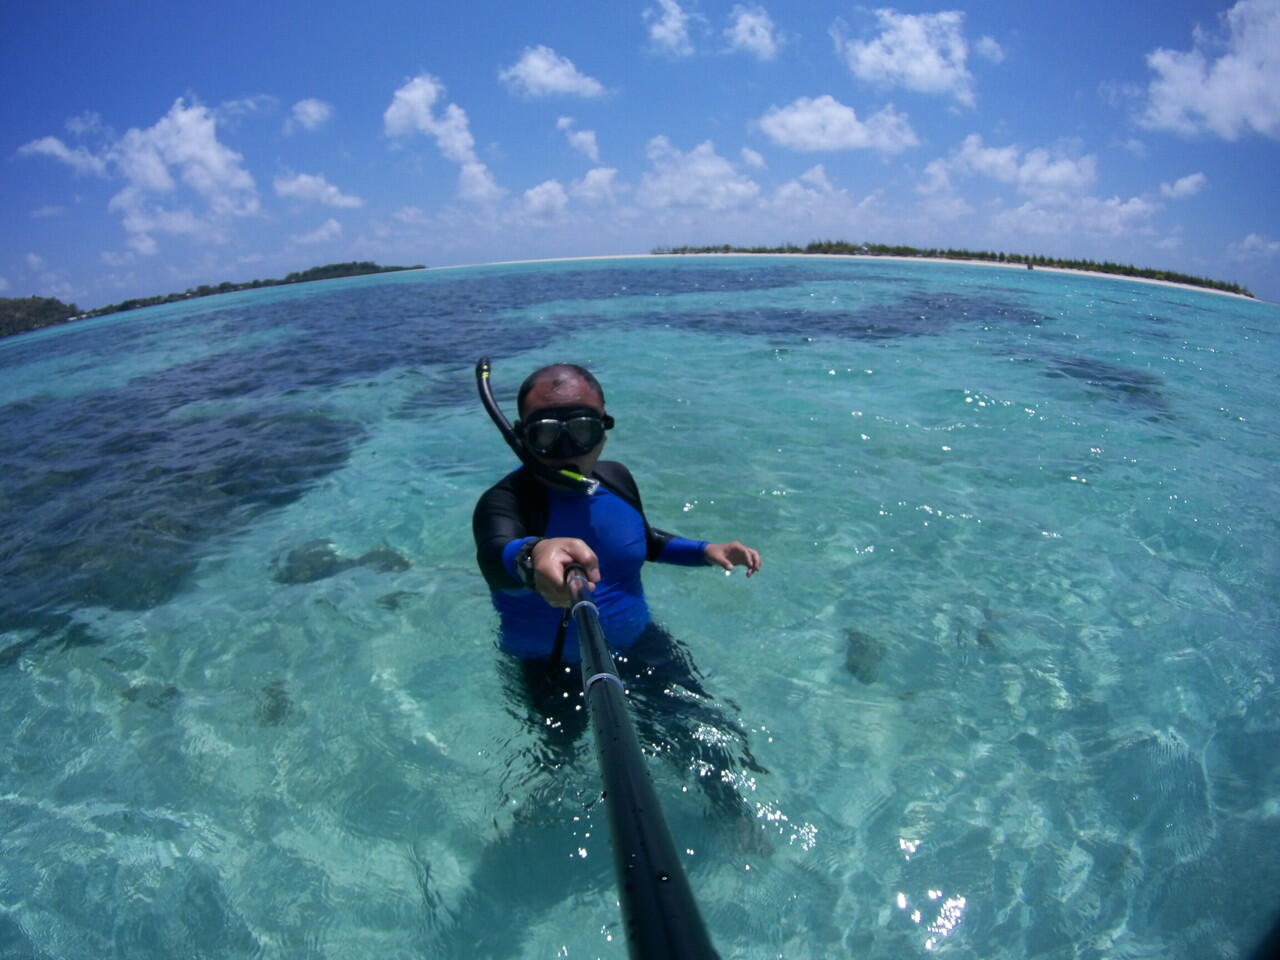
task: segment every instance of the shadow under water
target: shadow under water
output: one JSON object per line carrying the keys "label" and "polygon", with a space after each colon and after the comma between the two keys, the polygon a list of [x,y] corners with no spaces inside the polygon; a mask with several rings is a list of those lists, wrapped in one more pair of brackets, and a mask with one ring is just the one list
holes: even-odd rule
{"label": "shadow under water", "polygon": [[1050,359],[1046,376],[1063,377],[1083,382],[1111,400],[1135,407],[1147,412],[1147,419],[1153,421],[1172,418],[1172,411],[1162,392],[1164,380],[1158,376],[1135,369],[1112,364],[1092,358],[1077,355]]}
{"label": "shadow under water", "polygon": [[331,540],[317,539],[287,551],[272,562],[272,579],[280,584],[293,585],[313,582],[330,577],[352,568],[363,567],[379,572],[400,572],[410,569],[411,563],[405,556],[386,546],[373,549],[357,557],[345,557],[339,554]]}

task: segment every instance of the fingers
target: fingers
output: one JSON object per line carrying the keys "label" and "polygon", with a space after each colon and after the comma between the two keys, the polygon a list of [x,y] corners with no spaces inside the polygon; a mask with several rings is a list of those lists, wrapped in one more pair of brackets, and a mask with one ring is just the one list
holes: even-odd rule
{"label": "fingers", "polygon": [[709,544],[705,550],[708,561],[730,572],[734,567],[740,565],[746,568],[746,574],[749,578],[761,569],[761,558],[759,552],[737,541],[721,544]]}
{"label": "fingers", "polygon": [[759,552],[737,541],[727,544],[731,556],[737,564],[746,567],[746,577],[752,577],[761,568],[761,560]]}
{"label": "fingers", "polygon": [[572,593],[566,581],[566,574],[569,567],[576,564],[586,571],[589,591],[594,589],[594,585],[600,578],[598,557],[585,542],[574,538],[548,538],[536,544],[533,551],[534,583],[539,594],[552,606],[567,607],[572,603]]}
{"label": "fingers", "polygon": [[575,563],[583,567],[587,573],[588,580],[594,583],[599,581],[600,577],[598,559],[596,555],[583,540],[572,538],[558,538],[551,541],[556,544],[558,549],[563,550],[566,555],[571,558],[566,564]]}
{"label": "fingers", "polygon": [[733,567],[733,562],[727,558],[726,551],[727,545],[721,544],[708,544],[704,549],[704,554],[708,562],[713,565],[719,566],[727,571],[731,571]]}

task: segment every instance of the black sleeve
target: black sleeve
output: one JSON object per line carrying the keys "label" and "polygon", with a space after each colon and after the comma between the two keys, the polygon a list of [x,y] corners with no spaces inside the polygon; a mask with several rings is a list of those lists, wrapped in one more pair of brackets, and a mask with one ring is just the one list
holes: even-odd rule
{"label": "black sleeve", "polygon": [[477,562],[488,585],[495,590],[522,587],[522,583],[509,575],[502,561],[503,549],[511,540],[541,534],[530,529],[525,515],[528,511],[521,511],[520,485],[514,482],[512,477],[507,477],[482,495],[473,513],[473,530],[477,551]]}

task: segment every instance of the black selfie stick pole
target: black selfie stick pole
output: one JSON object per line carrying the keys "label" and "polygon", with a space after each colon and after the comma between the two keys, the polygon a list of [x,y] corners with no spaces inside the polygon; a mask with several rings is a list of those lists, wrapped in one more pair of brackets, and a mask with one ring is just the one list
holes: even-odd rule
{"label": "black selfie stick pole", "polygon": [[626,703],[623,683],[617,674],[582,567],[569,566],[566,579],[573,598],[571,614],[578,631],[585,698],[595,737],[629,956],[634,960],[698,960],[719,958],[710,941],[674,845],[644,761]]}

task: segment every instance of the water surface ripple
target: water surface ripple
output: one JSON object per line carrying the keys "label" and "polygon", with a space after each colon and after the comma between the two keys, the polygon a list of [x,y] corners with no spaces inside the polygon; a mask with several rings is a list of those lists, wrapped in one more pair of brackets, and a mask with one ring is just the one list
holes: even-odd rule
{"label": "water surface ripple", "polygon": [[[766,558],[757,579],[656,566],[645,573],[652,608],[697,664],[702,692],[677,691],[694,734],[649,739],[653,775],[715,941],[725,957],[1064,958],[1245,955],[1264,930],[1280,894],[1278,641],[1280,369],[1275,305],[1113,279],[953,265],[768,258],[646,258],[426,271],[246,292],[100,318],[0,342],[0,715],[9,734],[0,750],[0,955],[20,957],[625,956],[589,739],[550,750],[493,643],[494,618],[474,564],[469,515],[478,493],[514,464],[474,399],[471,364],[489,353],[503,403],[533,366],[568,358],[596,369],[618,422],[608,452],[633,468],[653,523],[693,536],[751,542]],[[748,752],[750,764],[716,766],[717,745]],[[716,797],[736,796],[747,818],[728,816]]]}

